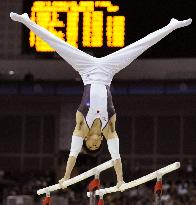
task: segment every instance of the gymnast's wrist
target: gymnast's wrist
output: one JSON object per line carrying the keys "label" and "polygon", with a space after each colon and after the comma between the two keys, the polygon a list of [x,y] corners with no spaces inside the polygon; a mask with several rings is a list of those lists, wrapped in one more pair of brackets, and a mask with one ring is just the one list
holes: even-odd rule
{"label": "gymnast's wrist", "polygon": [[124,182],[123,176],[117,176],[117,182]]}
{"label": "gymnast's wrist", "polygon": [[70,174],[65,174],[63,178],[65,180],[71,179],[70,178]]}

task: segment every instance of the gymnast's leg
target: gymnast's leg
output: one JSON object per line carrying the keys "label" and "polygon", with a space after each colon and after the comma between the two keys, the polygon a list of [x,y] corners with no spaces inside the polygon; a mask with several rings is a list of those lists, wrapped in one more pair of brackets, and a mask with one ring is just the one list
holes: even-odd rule
{"label": "gymnast's leg", "polygon": [[38,36],[44,41],[48,43],[60,56],[74,67],[75,70],[79,71],[79,67],[78,69],[77,66],[73,66],[75,62],[78,60],[88,60],[88,61],[92,60],[93,57],[82,51],[70,45],[66,42],[56,36],[44,28],[40,26],[31,20],[29,19],[28,14],[24,13],[26,14],[19,15],[15,13],[11,12],[10,15],[10,16],[13,21],[17,21],[22,23],[27,27],[34,33]]}
{"label": "gymnast's leg", "polygon": [[191,24],[192,20],[190,19],[182,21],[179,21],[173,18],[168,25],[154,32],[149,34],[145,37],[141,39],[130,45],[131,47],[144,46],[146,48],[148,48],[152,46],[158,42],[169,34],[173,31],[179,28],[187,26]]}
{"label": "gymnast's leg", "polygon": [[107,64],[110,65],[108,69],[112,70],[116,73],[118,72],[127,66],[135,59],[139,56],[146,50],[158,42],[176,29],[190,25],[192,21],[192,19],[185,20],[183,21],[179,21],[175,19],[171,19],[170,23],[166,26],[156,31],[149,34],[145,37],[121,49],[105,57],[104,57]]}

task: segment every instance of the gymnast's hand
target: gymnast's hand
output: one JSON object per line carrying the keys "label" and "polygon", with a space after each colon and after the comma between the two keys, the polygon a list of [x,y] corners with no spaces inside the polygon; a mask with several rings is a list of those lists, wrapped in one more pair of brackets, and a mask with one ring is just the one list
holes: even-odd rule
{"label": "gymnast's hand", "polygon": [[23,19],[26,18],[24,19],[29,19],[29,17],[27,13],[25,13],[21,15],[17,14],[18,13],[11,12],[10,14],[10,18],[14,21],[22,22]]}
{"label": "gymnast's hand", "polygon": [[63,189],[68,188],[62,184],[67,180],[69,179],[63,178],[59,180],[59,187],[60,185],[61,189]]}
{"label": "gymnast's hand", "polygon": [[175,25],[175,27],[179,28],[187,26],[191,24],[192,23],[192,19],[190,18],[186,20],[180,21],[176,20],[178,19],[173,18],[171,19],[169,24],[174,25]]}
{"label": "gymnast's hand", "polygon": [[116,186],[122,193],[124,190],[122,186],[122,185],[126,183],[123,181],[118,181],[117,185]]}

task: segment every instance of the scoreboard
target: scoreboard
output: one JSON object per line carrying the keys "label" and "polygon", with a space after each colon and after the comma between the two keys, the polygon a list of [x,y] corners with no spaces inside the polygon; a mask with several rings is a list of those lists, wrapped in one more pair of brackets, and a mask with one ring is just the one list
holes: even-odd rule
{"label": "scoreboard", "polygon": [[[85,0],[77,1],[65,0],[67,1],[62,1],[57,0],[53,1],[42,1],[30,0],[28,1],[24,1],[24,12],[28,13],[31,20],[50,31],[55,35],[72,45],[82,50],[96,48],[119,48],[124,47],[125,43],[125,39],[126,29],[125,30],[126,17],[123,13],[122,9],[118,3],[114,3],[110,0],[102,1]],[[32,32],[25,28],[24,35],[25,33],[25,50],[29,52],[44,53],[51,52],[55,51],[51,47]]]}
{"label": "scoreboard", "polygon": [[[129,0],[23,0],[23,12],[28,13],[31,20],[45,28],[63,40],[76,47],[97,57],[101,57],[111,53],[142,38],[148,34],[166,25],[172,17],[182,20],[191,17],[194,19],[196,5],[196,1],[191,1],[188,5],[187,0],[173,0],[156,1],[158,0],[150,0],[146,1],[142,0],[133,1]],[[196,41],[194,36],[195,34],[195,27],[192,26],[176,31],[155,45],[156,49],[150,49],[141,56],[147,58],[194,57],[196,52],[192,48]],[[53,50],[48,44],[44,42],[32,32],[23,25],[22,53],[27,54],[32,54],[38,57],[51,58],[55,56],[55,52]]]}

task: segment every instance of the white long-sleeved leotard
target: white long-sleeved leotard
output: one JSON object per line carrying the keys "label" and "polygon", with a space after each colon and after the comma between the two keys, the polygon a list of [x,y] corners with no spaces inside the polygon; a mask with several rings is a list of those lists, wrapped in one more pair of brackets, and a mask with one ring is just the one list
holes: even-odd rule
{"label": "white long-sleeved leotard", "polygon": [[17,21],[22,23],[43,40],[49,44],[52,48],[80,74],[84,84],[85,88],[82,101],[80,106],[78,110],[83,114],[86,120],[88,126],[91,127],[93,122],[96,118],[100,118],[102,123],[102,130],[106,125],[110,118],[115,112],[112,101],[111,94],[109,88],[114,75],[127,66],[135,59],[140,55],[146,50],[155,44],[176,29],[187,26],[193,21],[190,19],[182,21],[179,21],[175,19],[171,19],[170,23],[166,26],[127,46],[115,52],[104,57],[98,58],[92,56],[72,46],[65,42],[34,22],[30,20],[27,14],[19,15],[15,13],[11,13],[10,16],[14,21]]}

